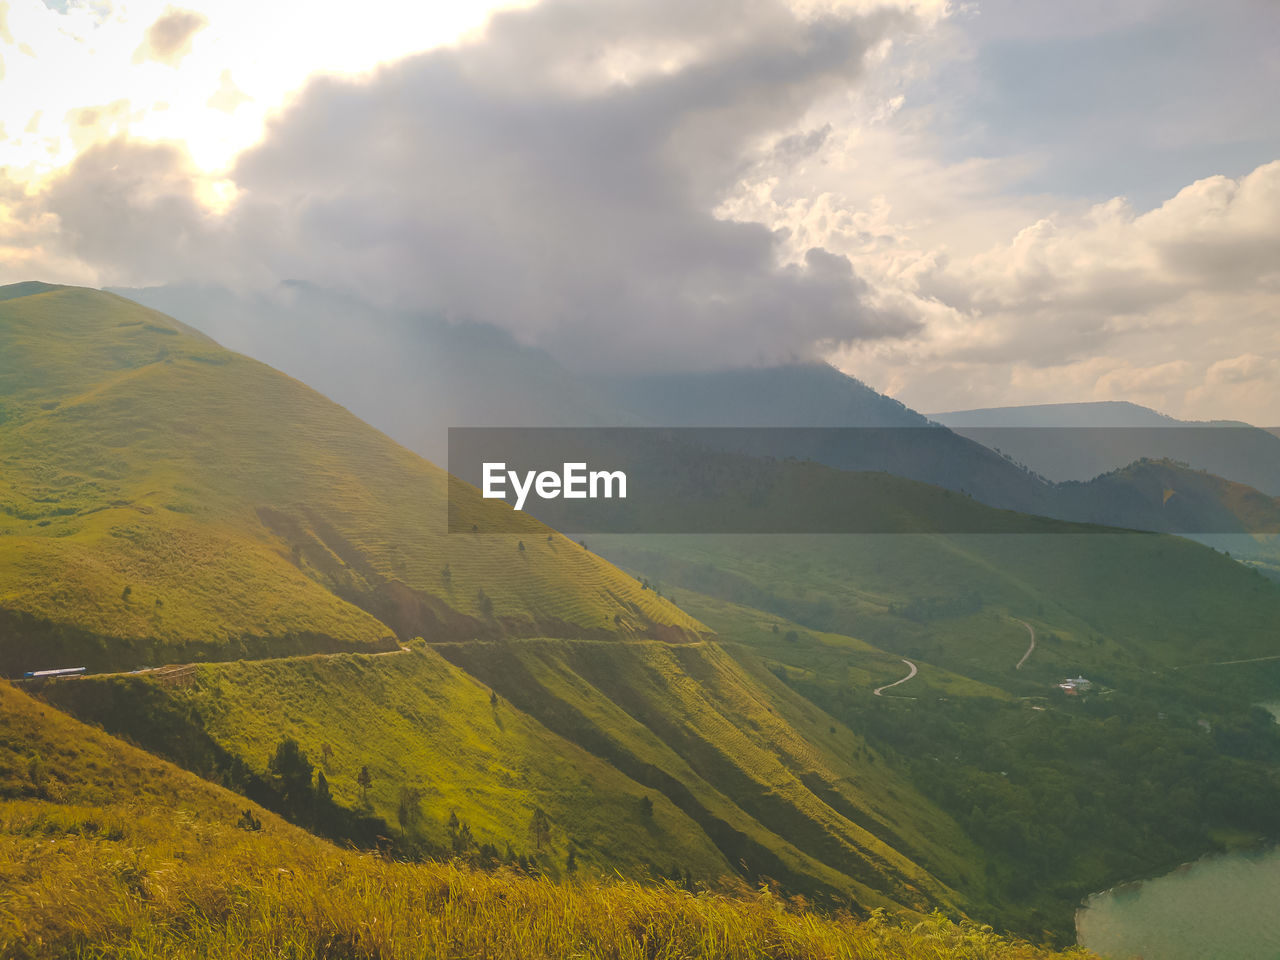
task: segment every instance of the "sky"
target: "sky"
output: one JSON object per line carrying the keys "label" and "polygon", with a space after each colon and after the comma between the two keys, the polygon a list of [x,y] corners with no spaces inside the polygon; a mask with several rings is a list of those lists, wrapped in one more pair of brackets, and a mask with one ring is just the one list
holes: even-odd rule
{"label": "sky", "polygon": [[0,282],[34,279],[115,287],[197,282],[256,292],[300,280],[380,308],[494,323],[582,371],[650,372],[822,358],[923,412],[1022,403],[1131,400],[1179,417],[1280,424],[1280,117],[1271,102],[1280,86],[1280,4],[1269,1],[944,0],[552,0],[499,8],[480,3],[165,2],[0,0]]}

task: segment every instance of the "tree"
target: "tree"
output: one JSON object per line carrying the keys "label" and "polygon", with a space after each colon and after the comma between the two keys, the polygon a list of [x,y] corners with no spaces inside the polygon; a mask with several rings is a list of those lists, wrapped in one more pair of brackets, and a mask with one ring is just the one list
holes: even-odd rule
{"label": "tree", "polygon": [[577,870],[577,865],[576,850],[571,846],[568,852],[566,860],[566,874],[570,876],[574,875]]}
{"label": "tree", "polygon": [[454,854],[461,857],[466,856],[478,846],[467,823],[462,822],[458,830],[451,838]]}
{"label": "tree", "polygon": [[422,820],[422,811],[421,807],[422,791],[420,787],[401,786],[398,793],[397,818],[403,832],[407,835],[417,832]]}
{"label": "tree", "polygon": [[315,794],[318,805],[322,807],[327,806],[331,800],[331,792],[327,780],[323,771],[318,771],[315,786]]}
{"label": "tree", "polygon": [[280,741],[268,765],[270,773],[277,778],[283,799],[287,808],[296,812],[303,809],[303,803],[310,795],[313,766],[296,740],[292,738],[285,738]]}
{"label": "tree", "polygon": [[536,850],[540,851],[551,842],[551,827],[548,815],[539,807],[534,810],[531,819],[529,829],[531,840]]}
{"label": "tree", "polygon": [[356,779],[358,784],[361,788],[362,794],[362,801],[367,804],[367,797],[368,789],[372,786],[373,779],[367,766],[361,767]]}

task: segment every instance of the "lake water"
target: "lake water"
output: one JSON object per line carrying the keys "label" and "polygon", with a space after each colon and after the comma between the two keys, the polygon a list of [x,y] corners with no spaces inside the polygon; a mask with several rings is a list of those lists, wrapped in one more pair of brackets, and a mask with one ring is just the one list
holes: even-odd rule
{"label": "lake water", "polygon": [[1127,885],[1090,897],[1077,916],[1077,936],[1082,946],[1115,960],[1139,957],[1143,960],[1280,960],[1280,847],[1267,850],[1231,853],[1198,861],[1155,879]]}

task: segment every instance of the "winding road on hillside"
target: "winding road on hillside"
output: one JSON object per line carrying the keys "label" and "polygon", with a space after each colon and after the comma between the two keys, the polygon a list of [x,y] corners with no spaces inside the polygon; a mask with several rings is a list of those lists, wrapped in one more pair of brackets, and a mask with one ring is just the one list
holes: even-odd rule
{"label": "winding road on hillside", "polygon": [[872,692],[877,696],[882,696],[882,691],[889,689],[905,682],[911,679],[917,674],[918,670],[917,666],[911,661],[904,658],[901,661],[908,666],[910,672],[904,677],[892,683],[877,688]]}
{"label": "winding road on hillside", "polygon": [[1027,622],[1017,618],[1011,618],[1025,627],[1030,635],[1030,644],[1026,651],[1016,665],[1015,669],[1019,671],[1035,649],[1036,643],[1036,635],[1033,627]]}
{"label": "winding road on hillside", "polygon": [[[157,677],[174,676],[177,672],[191,672],[198,666],[224,664],[228,661],[196,661],[192,662],[167,664],[156,667],[146,667],[125,671],[108,671],[97,673],[85,673],[59,677],[34,678],[14,677],[10,682],[29,682],[33,679],[38,679],[44,682],[59,680],[72,680],[84,677],[104,678],[153,675]],[[411,651],[410,647],[398,644],[396,649],[368,653],[357,650],[340,651],[333,653],[301,654],[287,657],[274,657],[262,658],[252,662],[264,662],[272,660],[295,659],[306,657],[333,657],[349,654],[376,657],[407,653]]]}

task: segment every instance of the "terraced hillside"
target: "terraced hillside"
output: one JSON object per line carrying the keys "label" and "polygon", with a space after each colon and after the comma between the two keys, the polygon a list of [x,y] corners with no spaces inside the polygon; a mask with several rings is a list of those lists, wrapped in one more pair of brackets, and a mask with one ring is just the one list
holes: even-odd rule
{"label": "terraced hillside", "polygon": [[[99,668],[339,649],[393,649],[396,637],[464,638],[506,636],[661,636],[672,640],[696,634],[701,627],[685,614],[575,544],[531,522],[528,536],[445,535],[446,475],[308,388],[255,361],[233,354],[171,319],[119,297],[86,289],[24,284],[0,290],[0,444],[6,465],[0,476],[0,672],[79,664]],[[503,508],[477,497],[460,512]]]}

